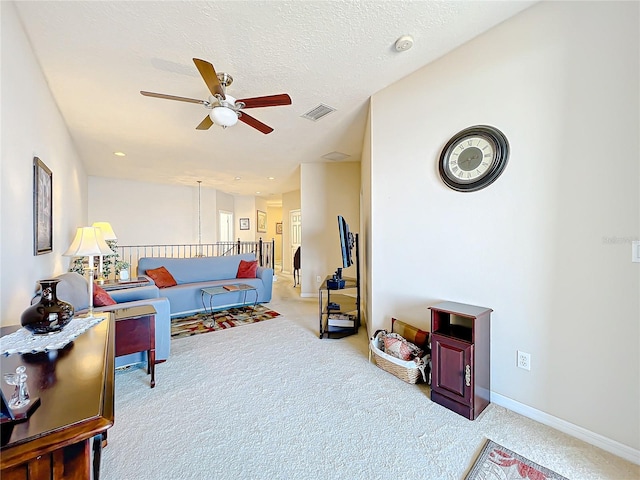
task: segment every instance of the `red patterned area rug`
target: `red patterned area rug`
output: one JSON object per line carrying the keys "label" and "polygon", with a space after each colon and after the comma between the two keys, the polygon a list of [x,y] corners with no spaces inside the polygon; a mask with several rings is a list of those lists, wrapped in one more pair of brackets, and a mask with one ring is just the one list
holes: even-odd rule
{"label": "red patterned area rug", "polygon": [[248,324],[255,323],[274,318],[280,315],[279,313],[269,309],[259,303],[252,312],[252,307],[231,308],[226,310],[217,311],[213,313],[213,323],[211,313],[199,313],[191,316],[179,318],[173,318],[171,321],[171,338],[173,339],[196,335],[202,333],[206,333]]}
{"label": "red patterned area rug", "polygon": [[541,466],[488,439],[471,470],[464,480],[569,480],[553,471]]}

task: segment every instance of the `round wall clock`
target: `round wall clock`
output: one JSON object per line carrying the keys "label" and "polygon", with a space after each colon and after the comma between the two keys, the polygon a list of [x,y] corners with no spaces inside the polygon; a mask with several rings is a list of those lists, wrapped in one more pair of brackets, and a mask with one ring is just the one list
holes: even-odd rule
{"label": "round wall clock", "polygon": [[439,169],[442,180],[449,187],[457,191],[466,192],[476,191],[486,187],[495,181],[502,173],[507,165],[509,153],[509,145],[507,139],[503,133],[494,127],[483,125],[477,125],[465,129],[455,134],[444,147],[440,156]]}

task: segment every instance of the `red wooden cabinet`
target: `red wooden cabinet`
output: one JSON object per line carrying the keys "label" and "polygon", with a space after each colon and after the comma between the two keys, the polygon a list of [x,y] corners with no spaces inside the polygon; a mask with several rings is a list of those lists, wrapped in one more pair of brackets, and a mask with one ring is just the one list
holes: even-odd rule
{"label": "red wooden cabinet", "polygon": [[475,419],[490,402],[490,317],[492,309],[452,302],[443,302],[431,307],[431,353],[432,367],[431,400],[471,420]]}
{"label": "red wooden cabinet", "polygon": [[156,312],[155,308],[149,305],[139,306],[114,310],[116,339],[115,352],[116,357],[133,353],[147,351],[147,373],[151,375],[150,388],[155,388],[155,318]]}

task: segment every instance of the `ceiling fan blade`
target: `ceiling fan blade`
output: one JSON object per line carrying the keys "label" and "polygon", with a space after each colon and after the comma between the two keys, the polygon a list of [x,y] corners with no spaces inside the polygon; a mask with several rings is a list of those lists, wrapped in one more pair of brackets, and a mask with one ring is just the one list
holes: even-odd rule
{"label": "ceiling fan blade", "polygon": [[200,100],[184,97],[170,95],[151,92],[144,91],[140,91],[141,94],[145,96],[160,98],[179,101],[187,102],[192,103],[203,104],[207,103],[203,100]]}
{"label": "ceiling fan blade", "polygon": [[287,94],[280,94],[276,95],[249,98],[236,100],[236,102],[241,102],[245,104],[245,108],[254,108],[274,106],[289,105],[292,103],[290,96]]}
{"label": "ceiling fan blade", "polygon": [[209,116],[208,114],[202,121],[196,128],[196,129],[201,130],[208,130],[213,124],[213,122]]}
{"label": "ceiling fan blade", "polygon": [[239,116],[239,120],[265,134],[269,134],[274,130],[272,128],[249,115],[241,111],[241,115]]}
{"label": "ceiling fan blade", "polygon": [[197,58],[192,58],[201,75],[212,95],[218,95],[225,99],[224,90],[217,76],[215,69],[211,63]]}

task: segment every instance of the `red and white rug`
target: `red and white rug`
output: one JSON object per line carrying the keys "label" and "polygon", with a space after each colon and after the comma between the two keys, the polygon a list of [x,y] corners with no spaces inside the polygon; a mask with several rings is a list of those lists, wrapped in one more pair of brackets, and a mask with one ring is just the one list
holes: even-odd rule
{"label": "red and white rug", "polygon": [[568,480],[567,478],[524,457],[488,439],[486,443],[469,473],[464,480]]}
{"label": "red and white rug", "polygon": [[186,317],[178,318],[171,319],[171,338],[174,339],[231,328],[237,326],[260,322],[274,318],[281,314],[265,307],[264,305],[258,304],[254,309],[250,307],[232,308],[215,312],[213,315],[208,313],[201,313]]}

